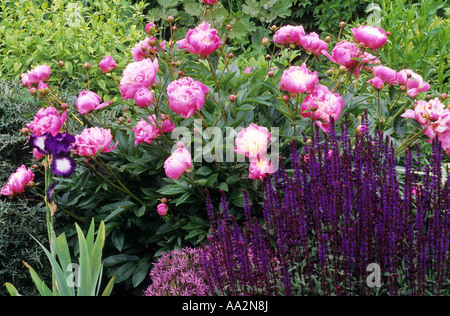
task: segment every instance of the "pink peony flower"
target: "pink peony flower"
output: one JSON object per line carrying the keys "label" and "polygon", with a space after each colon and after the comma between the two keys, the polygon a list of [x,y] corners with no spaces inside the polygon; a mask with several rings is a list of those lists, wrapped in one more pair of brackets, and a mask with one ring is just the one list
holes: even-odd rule
{"label": "pink peony flower", "polygon": [[21,73],[21,77],[22,85],[25,87],[31,87],[32,85],[30,81],[29,80],[28,75],[27,73],[23,73],[22,75]]}
{"label": "pink peony flower", "polygon": [[201,110],[205,102],[205,94],[209,92],[209,88],[199,81],[196,81],[189,77],[185,77],[174,81],[169,84],[167,88],[167,92],[169,99],[169,105],[172,110],[176,113],[181,114],[182,117],[186,118],[192,116],[196,110]]}
{"label": "pink peony flower", "polygon": [[304,62],[301,67],[297,66],[292,66],[287,70],[285,70],[280,80],[280,84],[281,90],[287,91],[294,95],[300,93],[304,93],[309,91],[313,91],[319,80],[318,75],[316,71],[313,73],[307,68]]}
{"label": "pink peony flower", "polygon": [[135,94],[134,98],[136,103],[138,106],[138,107],[142,109],[147,107],[150,106],[153,101],[153,94],[149,89],[145,87],[140,87]]}
{"label": "pink peony flower", "polygon": [[100,96],[95,93],[94,92],[85,90],[85,91],[80,92],[76,102],[76,106],[79,112],[79,113],[84,114],[88,113],[94,110],[98,110],[112,104],[112,101],[108,101],[100,104],[101,100]]}
{"label": "pink peony flower", "polygon": [[277,30],[273,37],[273,41],[278,44],[282,45],[286,45],[293,44],[300,45],[300,40],[304,35],[305,37],[305,32],[303,26],[298,26],[286,25]]}
{"label": "pink peony flower", "polygon": [[117,67],[117,65],[114,59],[110,56],[106,56],[99,62],[99,66],[102,72],[105,73],[111,72],[111,71]]}
{"label": "pink peony flower", "polygon": [[117,145],[117,143],[110,147],[113,138],[110,130],[102,128],[95,127],[85,129],[81,134],[75,136],[75,144],[76,148],[72,151],[76,154],[83,157],[93,157],[100,153],[107,153],[112,151]]}
{"label": "pink peony flower", "polygon": [[155,54],[160,51],[165,51],[165,45],[166,41],[162,41],[159,46],[160,46],[159,49],[156,45],[155,47],[156,38],[152,37],[148,37],[143,40],[134,46],[131,51],[133,56],[134,61],[141,61],[148,57],[151,54]]}
{"label": "pink peony flower", "polygon": [[221,39],[219,38],[217,30],[212,28],[210,24],[206,22],[204,22],[194,29],[189,29],[187,33],[186,38],[177,42],[179,45],[179,49],[187,49],[193,54],[198,54],[201,56],[208,56],[220,47],[222,43]]}
{"label": "pink peony flower", "polygon": [[156,27],[154,23],[152,22],[148,22],[150,23],[147,23],[145,27],[145,31],[149,34],[152,34],[156,29]]}
{"label": "pink peony flower", "polygon": [[255,125],[257,124],[252,123],[249,127],[244,128],[243,130],[239,132],[235,141],[235,146],[234,151],[238,154],[243,154],[247,157],[251,159],[258,159],[267,153],[267,151],[270,141],[271,134],[266,127]]}
{"label": "pink peony flower", "polygon": [[207,5],[213,5],[219,1],[217,0],[203,0],[203,3]]}
{"label": "pink peony flower", "polygon": [[362,44],[367,47],[371,48],[375,50],[381,47],[385,44],[387,40],[387,36],[385,32],[382,28],[378,27],[370,26],[361,26],[357,28],[352,28],[352,33],[357,43]]}
{"label": "pink peony flower", "polygon": [[49,79],[51,71],[50,67],[46,65],[40,65],[42,66],[38,66],[33,69],[28,71],[27,75],[29,82],[33,84],[37,84],[41,81],[45,81]]}
{"label": "pink peony flower", "polygon": [[351,58],[357,58],[360,56],[361,52],[356,46],[355,44],[347,41],[342,41],[337,43],[332,50],[331,57],[325,49],[321,52],[331,61],[338,64],[342,65],[351,70],[354,75],[357,76],[362,66],[363,65],[358,65],[358,61]]}
{"label": "pink peony flower", "polygon": [[299,41],[301,46],[308,52],[315,55],[319,56],[322,55],[322,51],[328,49],[328,44],[324,41],[320,39],[318,34],[314,32],[313,32],[309,34],[302,37],[301,37]]}
{"label": "pink peony flower", "polygon": [[398,83],[407,87],[408,89],[407,93],[410,97],[414,97],[416,96],[418,92],[424,92],[430,89],[430,85],[424,81],[424,79],[418,74],[414,72],[410,69],[402,69],[404,70],[400,70],[397,74],[397,79]]}
{"label": "pink peony flower", "polygon": [[144,87],[148,87],[154,82],[156,78],[156,74],[159,68],[158,60],[156,57],[153,61],[148,58],[138,62],[129,63],[122,74],[122,78],[120,82],[120,89],[123,100],[130,99],[134,99],[136,93],[139,88]]}
{"label": "pink peony flower", "polygon": [[164,216],[167,215],[168,209],[169,209],[167,205],[163,203],[160,203],[157,207],[157,211],[160,216]]}
{"label": "pink peony flower", "polygon": [[259,179],[262,181],[266,176],[266,174],[271,174],[274,172],[273,167],[270,160],[264,156],[263,156],[258,159],[255,159],[251,160],[249,168],[249,178],[252,179]]}
{"label": "pink peony flower", "polygon": [[33,156],[36,161],[38,161],[45,157],[45,154],[42,154],[37,148],[33,148]]}
{"label": "pink peony flower", "polygon": [[169,120],[163,113],[160,120],[156,122],[156,115],[152,115],[147,118],[150,123],[150,125],[145,119],[141,119],[132,130],[135,134],[135,145],[142,143],[146,143],[151,144],[153,140],[160,136],[161,136],[161,132],[166,133],[172,132],[175,128],[174,123]]}
{"label": "pink peony flower", "polygon": [[170,157],[167,158],[164,164],[165,174],[170,178],[174,180],[178,180],[185,171],[189,171],[192,167],[192,159],[191,155],[187,149],[183,147],[182,142],[177,143],[178,149],[175,150]]}
{"label": "pink peony flower", "polygon": [[32,133],[36,136],[40,136],[46,133],[51,133],[54,137],[58,134],[67,117],[67,112],[65,111],[60,114],[56,109],[52,107],[46,108],[41,108],[36,114],[33,121],[30,123],[26,124]]}
{"label": "pink peony flower", "polygon": [[377,66],[373,67],[373,74],[374,76],[379,78],[386,84],[392,85],[397,83],[397,72],[394,70],[388,67],[380,65],[381,66]]}
{"label": "pink peony flower", "polygon": [[42,81],[40,81],[38,85],[37,90],[41,96],[47,95],[49,92],[49,88],[47,84]]}
{"label": "pink peony flower", "polygon": [[336,123],[340,115],[343,108],[343,100],[341,96],[336,93],[332,93],[326,86],[322,85],[317,85],[314,91],[307,96],[304,100],[301,106],[301,113],[304,118],[308,117],[315,121],[315,124],[319,127],[325,132],[328,132],[330,122],[332,117]]}
{"label": "pink peony flower", "polygon": [[10,175],[6,185],[1,189],[0,194],[8,196],[13,196],[24,192],[26,187],[33,185],[34,175],[30,168],[28,170],[24,164],[16,169],[16,172]]}
{"label": "pink peony flower", "polygon": [[[148,123],[143,119],[141,119],[132,130],[135,134],[135,145],[137,145],[141,143],[146,143],[151,144],[153,140],[160,136],[161,134],[159,128],[154,125]],[[152,117],[149,117],[149,121],[150,119]]]}
{"label": "pink peony flower", "polygon": [[381,90],[383,88],[384,84],[383,80],[378,77],[374,77],[368,81],[372,86],[373,88],[377,90]]}

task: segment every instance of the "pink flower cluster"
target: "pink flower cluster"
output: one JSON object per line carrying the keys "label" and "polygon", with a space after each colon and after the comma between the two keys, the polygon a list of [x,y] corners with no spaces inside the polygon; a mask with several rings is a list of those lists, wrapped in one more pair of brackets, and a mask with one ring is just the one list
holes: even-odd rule
{"label": "pink flower cluster", "polygon": [[297,26],[287,25],[282,27],[277,30],[273,37],[273,41],[278,44],[283,45],[295,45],[300,46],[305,49],[308,53],[313,54],[318,56],[322,55],[322,51],[328,49],[328,45],[325,41],[320,39],[319,35],[317,33],[313,32],[306,34],[304,29],[302,25]]}
{"label": "pink flower cluster", "polygon": [[21,193],[25,191],[26,187],[33,185],[34,176],[33,172],[29,169],[27,169],[25,165],[21,165],[23,166],[18,167],[15,173],[11,174],[6,185],[1,189],[0,194],[8,196],[13,196]]}
{"label": "pink flower cluster", "polygon": [[281,90],[288,91],[292,95],[296,95],[300,93],[310,92],[313,91],[319,80],[318,75],[316,71],[312,72],[307,68],[305,63],[303,63],[302,66],[291,66],[289,69],[285,70],[280,80],[280,86]]}
{"label": "pink flower cluster", "polygon": [[165,47],[166,41],[162,41],[159,45],[159,47],[157,46],[156,41],[157,41],[155,37],[148,37],[143,40],[134,46],[135,47],[131,50],[133,58],[136,61],[141,61],[161,51],[165,52]]}
{"label": "pink flower cluster", "polygon": [[120,82],[120,90],[123,100],[134,99],[136,92],[142,87],[148,87],[154,82],[156,78],[156,74],[159,68],[158,60],[156,57],[153,61],[149,58],[128,64],[124,71],[123,70],[122,78]]}
{"label": "pink flower cluster", "polygon": [[30,130],[35,136],[40,136],[46,133],[50,133],[52,136],[56,136],[60,131],[62,126],[66,120],[67,116],[67,112],[65,111],[60,114],[56,108],[50,107],[45,108],[41,108],[36,114],[33,121],[27,124],[27,126]]}
{"label": "pink flower cluster", "polygon": [[258,179],[263,180],[267,174],[273,173],[273,166],[270,161],[266,156],[266,155],[270,141],[271,134],[266,127],[256,125],[253,123],[239,132],[235,141],[235,146],[234,151],[238,154],[243,154],[250,159],[249,176],[250,179]]}
{"label": "pink flower cluster", "polygon": [[110,147],[113,139],[110,129],[95,127],[85,129],[81,134],[75,136],[75,149],[72,149],[74,153],[80,156],[90,158],[95,157],[99,153],[106,153],[110,152],[117,146],[117,142]]}
{"label": "pink flower cluster", "polygon": [[49,88],[45,82],[49,79],[51,72],[51,68],[46,65],[40,65],[31,70],[27,71],[28,72],[21,75],[22,85],[27,87],[30,93],[34,94],[39,91],[41,94],[45,94],[48,92]]}
{"label": "pink flower cluster", "polygon": [[132,130],[135,135],[135,144],[146,143],[151,144],[153,140],[162,135],[161,133],[168,133],[173,131],[175,127],[174,123],[169,120],[163,113],[159,122],[156,122],[156,115],[149,116],[147,119],[151,124],[148,123],[145,119],[141,119]]}
{"label": "pink flower cluster", "polygon": [[450,109],[439,100],[439,98],[435,98],[427,102],[423,100],[416,102],[413,110],[410,109],[406,110],[402,117],[414,119],[420,124],[424,126],[425,130],[424,134],[430,137],[430,144],[436,136],[441,143],[441,147],[446,151],[447,155],[450,155]]}

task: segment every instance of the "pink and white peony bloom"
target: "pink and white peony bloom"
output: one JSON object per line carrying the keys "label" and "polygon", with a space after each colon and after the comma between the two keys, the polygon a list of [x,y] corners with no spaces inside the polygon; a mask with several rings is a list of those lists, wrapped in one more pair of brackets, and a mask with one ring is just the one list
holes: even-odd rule
{"label": "pink and white peony bloom", "polygon": [[197,54],[201,56],[207,56],[211,54],[221,46],[222,42],[220,38],[216,29],[211,28],[211,24],[204,22],[197,27],[193,29],[189,29],[187,33],[186,38],[181,40],[177,42],[179,45],[179,49],[187,49],[193,54]]}
{"label": "pink and white peony bloom", "polygon": [[117,65],[114,59],[110,56],[106,56],[99,62],[99,66],[102,72],[105,73],[111,72],[111,71],[117,67]]}
{"label": "pink and white peony bloom", "polygon": [[192,166],[192,159],[191,155],[187,149],[183,147],[182,141],[177,144],[178,148],[175,150],[170,157],[167,158],[164,164],[164,168],[165,170],[166,176],[174,180],[178,180],[184,172],[191,170]]}
{"label": "pink and white peony bloom", "polygon": [[167,88],[167,92],[169,99],[169,106],[175,113],[179,114],[184,118],[192,116],[196,110],[201,110],[204,105],[205,101],[205,95],[209,92],[209,88],[199,81],[196,81],[189,77],[185,77],[174,81],[169,84]]}
{"label": "pink and white peony bloom", "polygon": [[384,86],[384,84],[383,80],[378,77],[375,77],[367,81],[372,85],[373,88],[377,90],[381,90]]}
{"label": "pink and white peony bloom", "polygon": [[100,153],[106,153],[110,152],[117,146],[118,142],[110,147],[113,139],[110,129],[95,127],[85,129],[81,134],[75,136],[75,149],[73,149],[73,152],[78,155],[84,157],[93,157]]}
{"label": "pink and white peony bloom", "polygon": [[302,66],[291,66],[289,69],[285,70],[280,80],[280,86],[281,90],[287,91],[292,94],[295,95],[299,93],[303,93],[313,91],[319,80],[318,75],[316,71],[312,72],[307,68],[305,63],[303,63]]}
{"label": "pink and white peony bloom", "polygon": [[287,25],[278,29],[275,33],[273,37],[273,41],[278,44],[282,45],[286,45],[293,44],[300,45],[300,40],[304,35],[305,37],[305,32],[303,26],[297,26]]}
{"label": "pink and white peony bloom", "polygon": [[24,165],[22,165],[16,169],[16,172],[10,175],[6,185],[1,189],[0,194],[8,196],[13,196],[21,193],[25,191],[26,187],[33,185],[34,176],[33,172]]}
{"label": "pink and white peony bloom", "polygon": [[41,108],[36,114],[33,121],[27,124],[27,126],[34,135],[40,136],[46,133],[49,133],[55,136],[60,132],[62,126],[67,118],[67,112],[65,111],[60,114],[56,108],[50,107],[45,108]]}
{"label": "pink and white peony bloom", "polygon": [[367,47],[375,50],[382,47],[387,41],[387,36],[385,32],[382,28],[378,27],[370,26],[359,26],[361,27],[351,29],[353,35],[357,43],[362,44]]}
{"label": "pink and white peony bloom", "polygon": [[317,85],[316,89],[305,98],[301,106],[301,113],[304,118],[308,117],[315,121],[315,124],[319,127],[325,132],[328,132],[330,123],[332,118],[336,122],[340,115],[343,108],[343,99],[339,94],[331,92],[326,86],[322,85]]}
{"label": "pink and white peony bloom", "polygon": [[156,57],[153,61],[148,58],[141,61],[128,64],[123,73],[122,78],[120,82],[120,89],[123,100],[130,99],[134,99],[136,93],[139,88],[144,87],[148,87],[154,82],[156,78],[156,74],[159,68],[158,60]]}
{"label": "pink and white peony bloom", "polygon": [[41,81],[45,81],[49,79],[51,71],[50,67],[46,65],[40,65],[42,66],[38,66],[33,69],[28,71],[27,73],[28,81],[33,84],[37,84]]}
{"label": "pink and white peony bloom", "polygon": [[266,174],[272,174],[274,171],[273,165],[272,165],[270,160],[267,157],[263,156],[258,159],[253,159],[250,161],[249,172],[249,178],[252,179],[259,179],[262,181],[266,176]]}
{"label": "pink and white peony bloom", "polygon": [[322,51],[328,49],[328,45],[325,41],[321,40],[318,34],[314,32],[313,32],[301,37],[299,41],[301,46],[308,52],[317,56],[323,55]]}
{"label": "pink and white peony bloom", "polygon": [[91,91],[89,91],[85,90],[85,91],[80,92],[76,102],[76,106],[79,112],[79,113],[84,114],[88,113],[94,110],[98,110],[103,108],[112,104],[112,101],[108,101],[101,103],[101,99],[99,95]]}
{"label": "pink and white peony bloom", "polygon": [[152,115],[147,118],[150,123],[148,123],[145,119],[141,119],[132,130],[135,134],[135,144],[146,143],[151,144],[153,140],[160,136],[161,136],[161,132],[166,133],[172,132],[175,128],[174,123],[169,120],[163,113],[161,116],[161,120],[156,121],[156,115]]}
{"label": "pink and white peony bloom", "polygon": [[255,125],[257,124],[252,123],[247,127],[243,129],[239,132],[235,141],[235,146],[234,151],[238,154],[243,154],[247,157],[251,159],[258,159],[262,157],[267,153],[268,147],[270,142],[271,134],[266,127]]}

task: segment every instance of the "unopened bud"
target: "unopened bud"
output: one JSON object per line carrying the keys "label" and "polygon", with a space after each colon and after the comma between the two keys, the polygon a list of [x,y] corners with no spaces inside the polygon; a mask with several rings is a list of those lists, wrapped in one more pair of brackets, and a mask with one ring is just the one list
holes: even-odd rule
{"label": "unopened bud", "polygon": [[262,44],[266,46],[269,45],[269,39],[266,37],[265,36],[262,40]]}
{"label": "unopened bud", "polygon": [[331,38],[330,36],[326,36],[324,40],[326,43],[330,43],[332,39]]}
{"label": "unopened bud", "polygon": [[90,63],[86,62],[83,66],[83,67],[85,70],[89,70],[91,66]]}
{"label": "unopened bud", "polygon": [[345,28],[346,26],[346,22],[342,21],[339,23],[339,27],[341,28]]}
{"label": "unopened bud", "polygon": [[268,73],[268,77],[273,77],[274,76],[274,72],[273,71],[269,71]]}
{"label": "unopened bud", "polygon": [[283,101],[286,102],[288,102],[290,98],[289,97],[288,95],[284,95],[283,97]]}
{"label": "unopened bud", "polygon": [[65,62],[61,60],[58,62],[58,66],[61,67],[63,67],[65,63],[63,63]]}
{"label": "unopened bud", "polygon": [[168,16],[167,20],[171,23],[174,21],[174,17],[172,16]]}
{"label": "unopened bud", "polygon": [[61,108],[62,110],[66,110],[68,107],[69,106],[65,103],[63,103],[62,105],[61,103]]}
{"label": "unopened bud", "polygon": [[21,134],[28,136],[30,134],[30,130],[28,128],[24,127],[23,127],[20,132],[21,132]]}
{"label": "unopened bud", "polygon": [[236,100],[236,96],[235,95],[231,95],[230,94],[229,99],[231,102],[235,102]]}
{"label": "unopened bud", "polygon": [[232,26],[230,25],[226,25],[226,28],[227,30],[231,30]]}
{"label": "unopened bud", "polygon": [[341,65],[339,68],[339,73],[342,74],[346,73],[347,72],[347,68],[345,66]]}
{"label": "unopened bud", "polygon": [[440,97],[442,101],[446,100],[448,96],[447,93],[442,93]]}

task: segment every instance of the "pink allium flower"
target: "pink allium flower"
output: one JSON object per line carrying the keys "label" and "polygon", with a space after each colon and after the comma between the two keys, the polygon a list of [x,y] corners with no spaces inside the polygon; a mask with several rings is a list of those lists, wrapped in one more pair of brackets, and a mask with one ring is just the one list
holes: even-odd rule
{"label": "pink allium flower", "polygon": [[[160,136],[162,134],[161,133],[158,127],[153,124],[149,124],[148,122],[143,119],[141,119],[132,130],[135,134],[135,145],[137,145],[141,143],[146,143],[151,144],[153,140]],[[153,118],[151,117],[148,118],[150,122],[154,122]]]}
{"label": "pink allium flower", "polygon": [[322,51],[328,49],[328,45],[325,41],[321,40],[318,34],[314,32],[313,32],[301,37],[299,41],[301,46],[308,52],[315,55],[319,56],[322,55]]}
{"label": "pink allium flower", "polygon": [[253,159],[250,161],[249,172],[249,178],[252,179],[259,179],[262,181],[266,176],[266,174],[271,174],[274,172],[273,167],[270,160],[267,157],[263,156],[258,159]]}
{"label": "pink allium flower", "polygon": [[330,122],[332,117],[336,122],[340,115],[343,108],[343,99],[339,94],[331,92],[326,86],[322,85],[317,85],[316,89],[305,98],[301,106],[301,113],[304,118],[308,117],[315,121],[315,124],[319,127],[325,132],[328,132]]}
{"label": "pink allium flower", "polygon": [[33,69],[28,71],[27,73],[28,79],[30,83],[37,84],[41,81],[45,81],[49,79],[51,71],[50,67],[46,65],[40,65],[42,66],[38,66]]}
{"label": "pink allium flower", "polygon": [[156,78],[156,74],[159,68],[158,60],[156,57],[153,61],[148,58],[138,62],[129,63],[122,74],[122,78],[120,82],[120,89],[123,100],[130,99],[134,99],[136,93],[139,88],[144,87],[148,87],[154,82]]}
{"label": "pink allium flower", "polygon": [[303,63],[302,66],[292,66],[287,70],[285,70],[280,80],[280,84],[281,90],[287,91],[293,94],[304,93],[309,91],[313,91],[319,80],[317,72],[315,70],[313,73],[307,68],[305,63]]}
{"label": "pink allium flower", "polygon": [[377,90],[381,90],[383,88],[384,84],[383,80],[378,77],[374,77],[368,81],[372,86],[373,88]]}
{"label": "pink allium flower", "polygon": [[105,73],[111,72],[111,71],[117,67],[117,65],[114,59],[110,56],[106,56],[99,62],[99,66],[102,72]]}
{"label": "pink allium flower", "polygon": [[361,26],[357,28],[352,28],[352,33],[355,38],[356,42],[357,42],[375,50],[381,47],[385,44],[387,40],[387,36],[385,32],[382,28],[378,27],[370,26]]}
{"label": "pink allium flower", "polygon": [[157,211],[160,216],[164,216],[168,214],[167,213],[168,209],[169,209],[167,205],[163,203],[160,203],[157,207]]}
{"label": "pink allium flower", "polygon": [[186,38],[177,42],[179,45],[179,49],[187,49],[193,54],[198,54],[201,56],[208,56],[220,47],[222,43],[221,39],[219,38],[217,30],[212,28],[210,24],[206,22],[204,22],[197,27],[193,29],[189,29],[187,33]]}
{"label": "pink allium flower", "polygon": [[31,169],[27,169],[25,165],[21,165],[23,166],[18,167],[15,173],[11,174],[6,185],[1,189],[0,194],[8,196],[13,196],[24,192],[26,187],[33,185],[34,175]]}
{"label": "pink allium flower", "polygon": [[219,1],[217,0],[203,0],[203,3],[207,5],[213,5],[217,3]]}
{"label": "pink allium flower", "polygon": [[138,106],[138,107],[142,109],[147,107],[150,106],[153,101],[153,94],[149,89],[145,87],[142,87],[138,89],[134,97],[135,101]]}
{"label": "pink allium flower", "polygon": [[356,46],[355,44],[347,41],[338,42],[332,50],[331,57],[326,50],[321,51],[329,60],[333,62],[344,66],[348,69],[352,70],[352,73],[356,76],[358,75],[359,71],[362,66],[360,64],[357,68],[358,61],[351,58],[356,58],[360,56],[361,52]]}
{"label": "pink allium flower", "polygon": [[374,76],[379,78],[386,84],[392,85],[397,83],[397,72],[394,70],[388,67],[380,65],[381,66],[376,66],[372,68],[373,70],[373,74]]}
{"label": "pink allium flower", "polygon": [[416,96],[418,92],[424,92],[430,89],[430,85],[424,81],[424,79],[418,74],[414,72],[410,69],[402,69],[404,70],[400,70],[397,74],[397,79],[398,83],[407,87],[408,89],[407,93],[410,97],[414,97]]}
{"label": "pink allium flower", "polygon": [[174,151],[171,156],[167,158],[164,164],[165,174],[170,178],[174,180],[178,180],[185,171],[189,171],[192,167],[192,159],[191,155],[188,150],[184,148],[182,144],[176,144],[179,148]]}
{"label": "pink allium flower", "polygon": [[76,106],[79,112],[79,113],[84,114],[88,113],[94,110],[98,110],[112,104],[111,100],[103,103],[101,103],[101,99],[100,96],[95,93],[94,92],[85,90],[85,91],[80,92],[76,102]]}
{"label": "pink allium flower", "polygon": [[262,157],[266,154],[270,141],[271,134],[266,127],[255,125],[257,124],[252,123],[247,127],[243,129],[239,132],[235,141],[235,146],[234,151],[238,154],[243,154],[247,157],[251,159],[258,159]]}
{"label": "pink allium flower", "polygon": [[278,44],[283,45],[293,44],[300,45],[300,40],[304,35],[305,37],[305,32],[303,26],[298,26],[286,25],[277,30],[273,37],[273,41]]}
{"label": "pink allium flower", "polygon": [[40,136],[46,133],[51,133],[54,137],[58,134],[67,117],[67,112],[65,111],[59,114],[58,110],[52,107],[46,108],[41,108],[36,114],[33,121],[30,123],[26,124],[32,133],[37,136]]}
{"label": "pink allium flower", "polygon": [[199,81],[196,81],[189,77],[185,77],[174,81],[169,84],[167,88],[167,92],[169,99],[169,105],[172,110],[176,113],[181,114],[182,117],[186,118],[192,116],[196,110],[201,110],[205,102],[205,95],[209,92],[209,88]]}
{"label": "pink allium flower", "polygon": [[160,51],[165,51],[165,41],[161,41],[159,49],[157,46],[153,46],[152,47],[151,42],[156,42],[156,38],[152,37],[148,37],[143,40],[134,46],[131,51],[133,56],[134,61],[141,61],[148,57],[150,53],[151,54],[154,54]]}
{"label": "pink allium flower", "polygon": [[87,157],[93,157],[99,153],[107,153],[112,151],[117,145],[117,143],[110,147],[113,138],[110,130],[102,128],[95,127],[85,129],[81,134],[75,136],[75,146],[74,153],[80,156]]}

